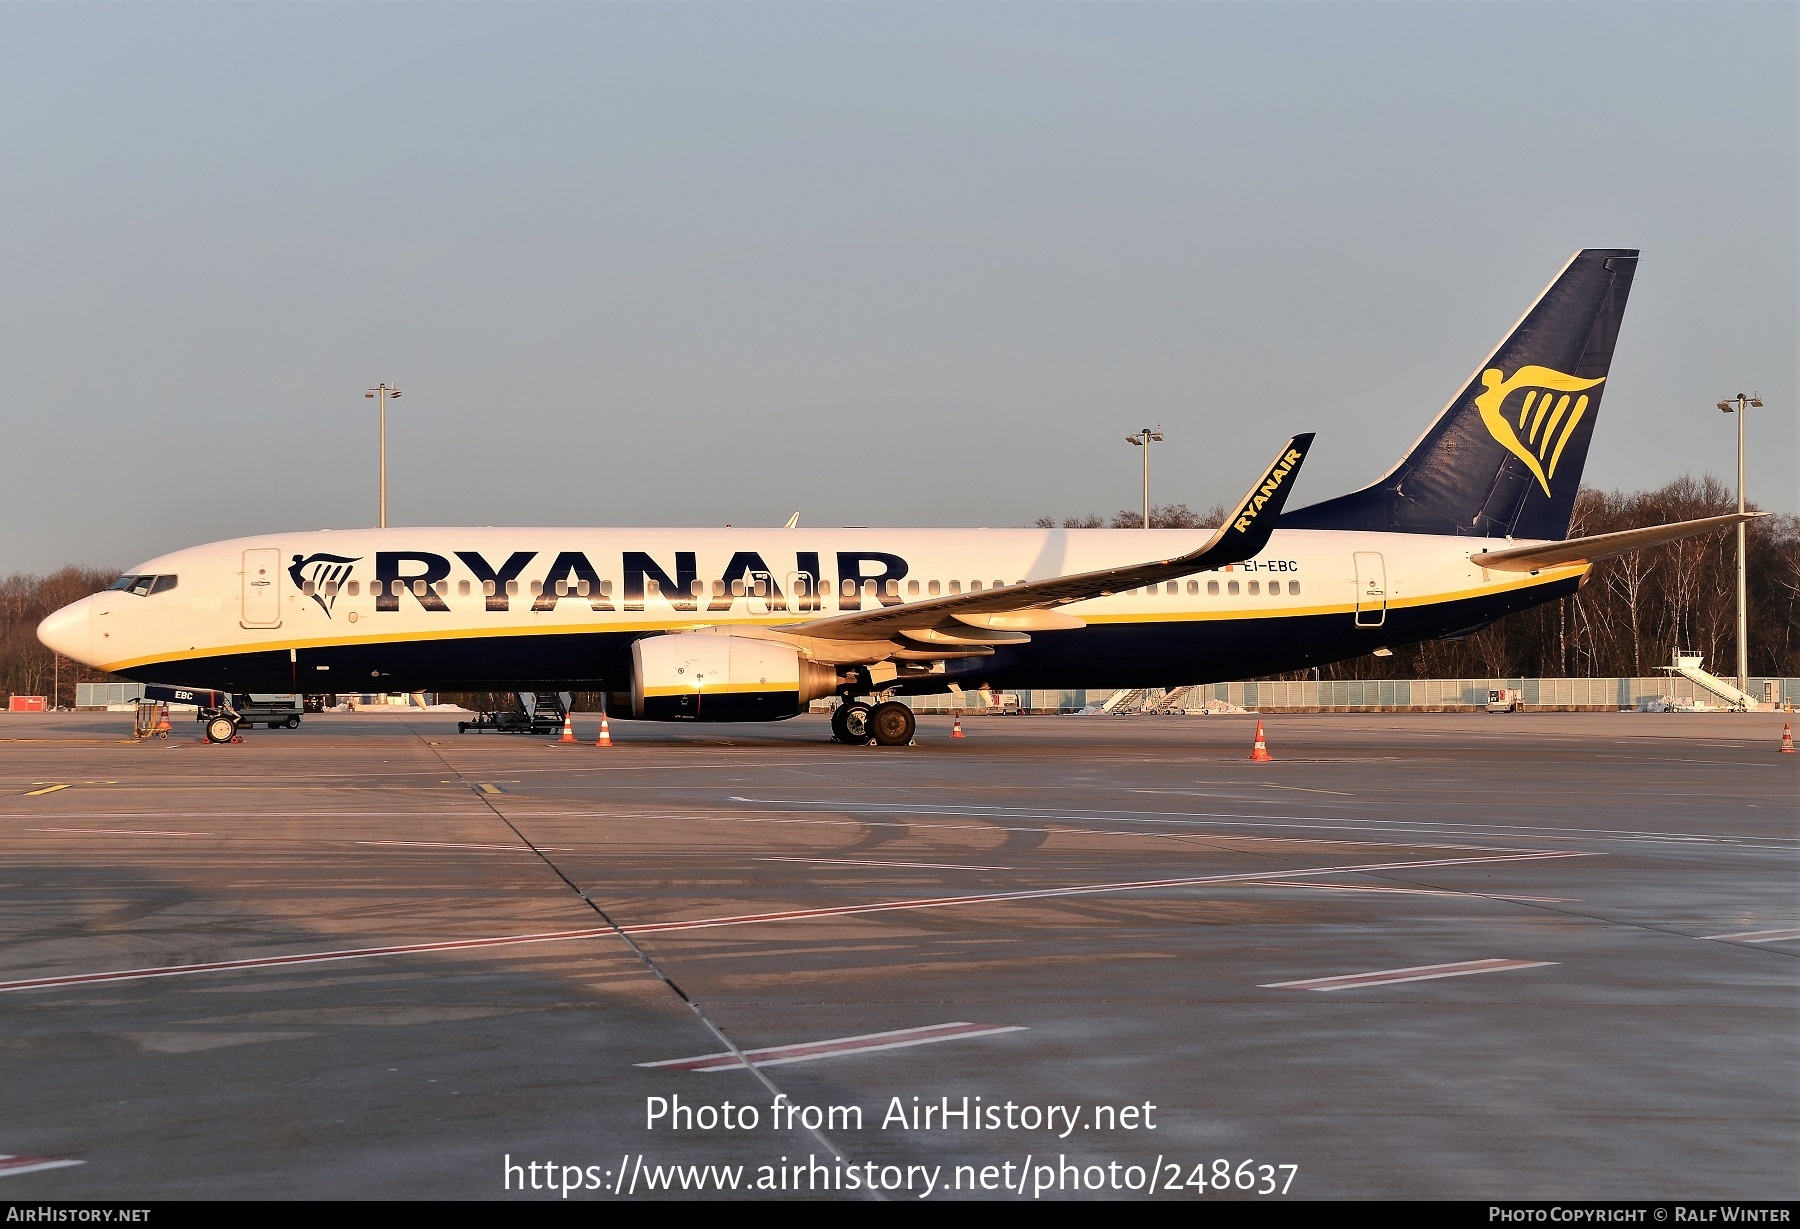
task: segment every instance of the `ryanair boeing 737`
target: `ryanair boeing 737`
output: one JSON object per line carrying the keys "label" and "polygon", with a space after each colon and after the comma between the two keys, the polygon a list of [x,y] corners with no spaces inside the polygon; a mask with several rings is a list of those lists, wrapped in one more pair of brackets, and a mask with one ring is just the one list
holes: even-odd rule
{"label": "ryanair boeing 737", "polygon": [[906,744],[914,733],[912,711],[893,696],[980,687],[1134,687],[1255,677],[1333,662],[1404,644],[1466,634],[1510,613],[1574,593],[1597,560],[1739,522],[1736,514],[1569,541],[1566,534],[1639,253],[1599,248],[1578,252],[1395,467],[1367,488],[1294,511],[1282,510],[1314,436],[1291,438],[1217,530],[1040,530],[399,528],[266,534],[187,549],[145,561],[106,590],[53,613],[37,632],[54,651],[133,680],[195,693],[215,740],[236,732],[234,697],[257,691],[605,690],[610,713],[650,720],[778,720],[800,714],[815,697],[842,696],[832,727],[840,742]]}

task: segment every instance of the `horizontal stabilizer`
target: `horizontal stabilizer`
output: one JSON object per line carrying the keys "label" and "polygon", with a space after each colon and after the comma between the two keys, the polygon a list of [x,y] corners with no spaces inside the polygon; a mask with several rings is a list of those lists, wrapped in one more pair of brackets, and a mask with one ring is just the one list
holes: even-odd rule
{"label": "horizontal stabilizer", "polygon": [[1481,567],[1504,571],[1527,572],[1560,565],[1596,562],[1634,551],[1677,541],[1768,515],[1762,511],[1723,515],[1586,537],[1474,554],[1470,561]]}

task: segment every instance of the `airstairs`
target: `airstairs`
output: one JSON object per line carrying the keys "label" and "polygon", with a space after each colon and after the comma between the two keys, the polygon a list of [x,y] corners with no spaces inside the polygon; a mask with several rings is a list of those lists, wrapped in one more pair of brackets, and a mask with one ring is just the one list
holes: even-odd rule
{"label": "airstairs", "polygon": [[1183,713],[1187,708],[1204,702],[1204,685],[1191,685],[1168,690],[1161,698],[1146,706],[1145,711],[1158,714]]}
{"label": "airstairs", "polygon": [[1697,686],[1724,700],[1731,708],[1745,712],[1757,711],[1761,707],[1758,701],[1732,684],[1704,670],[1702,656],[1691,652],[1676,650],[1673,656],[1673,664],[1659,669],[1687,678]]}
{"label": "airstairs", "polygon": [[1122,689],[1113,693],[1100,707],[1103,712],[1114,714],[1140,713],[1150,701],[1163,695],[1162,689],[1141,689]]}

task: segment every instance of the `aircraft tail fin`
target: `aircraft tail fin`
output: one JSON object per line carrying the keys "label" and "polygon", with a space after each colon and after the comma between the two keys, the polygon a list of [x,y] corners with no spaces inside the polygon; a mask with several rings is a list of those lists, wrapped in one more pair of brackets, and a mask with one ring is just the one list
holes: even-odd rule
{"label": "aircraft tail fin", "polygon": [[1583,249],[1575,255],[1402,460],[1371,487],[1284,514],[1282,528],[1319,528],[1561,540],[1566,534],[1638,257],[1634,249]]}

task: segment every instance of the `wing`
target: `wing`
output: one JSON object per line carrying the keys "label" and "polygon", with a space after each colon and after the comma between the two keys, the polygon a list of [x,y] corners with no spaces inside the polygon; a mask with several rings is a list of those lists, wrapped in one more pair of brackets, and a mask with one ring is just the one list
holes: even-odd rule
{"label": "wing", "polygon": [[[987,643],[1004,643],[1009,625],[1020,631],[1081,626],[1075,618],[1045,615],[1004,618],[1010,612],[1040,611],[1221,567],[1252,558],[1266,546],[1314,435],[1308,432],[1290,439],[1220,528],[1198,549],[1177,557],[1116,568],[1062,576],[973,593],[948,596],[854,612],[783,626],[783,631],[839,641],[885,640],[904,633],[927,633],[942,626],[959,629],[955,638],[965,644],[977,639],[970,629],[994,628]],[[937,637],[916,634],[915,639],[934,641]]]}
{"label": "wing", "polygon": [[1767,515],[1761,511],[1729,514],[1555,542],[1542,543],[1474,554],[1469,559],[1478,566],[1497,570],[1522,572],[1573,563],[1591,563],[1634,551],[1685,539],[1716,529],[1746,522]]}

